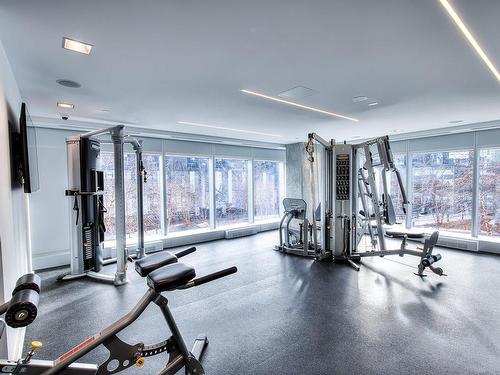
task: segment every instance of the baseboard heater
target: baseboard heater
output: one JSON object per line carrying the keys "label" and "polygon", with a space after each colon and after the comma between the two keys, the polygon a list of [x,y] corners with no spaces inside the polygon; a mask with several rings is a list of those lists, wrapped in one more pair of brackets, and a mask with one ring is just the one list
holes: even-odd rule
{"label": "baseboard heater", "polygon": [[254,227],[241,227],[243,228],[238,228],[230,229],[225,231],[225,237],[226,239],[230,239],[247,236],[257,234],[258,232],[258,228]]}
{"label": "baseboard heater", "polygon": [[456,249],[472,251],[477,252],[478,250],[478,240],[470,240],[462,238],[455,238],[449,237],[442,235],[440,235],[437,245],[439,246]]}

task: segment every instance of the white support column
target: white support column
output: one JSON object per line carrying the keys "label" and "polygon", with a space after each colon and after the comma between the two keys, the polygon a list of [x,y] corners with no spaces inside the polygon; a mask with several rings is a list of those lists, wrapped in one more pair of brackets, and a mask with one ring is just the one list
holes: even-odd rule
{"label": "white support column", "polygon": [[283,200],[286,196],[286,161],[280,161],[279,164],[279,211],[278,211],[280,216],[282,216],[284,211],[284,209],[282,205]]}
{"label": "white support column", "polygon": [[164,159],[165,155],[163,149],[163,143],[162,145],[162,152],[160,156],[160,162],[159,164],[161,181],[160,182],[160,206],[161,222],[160,220],[161,226],[161,231],[162,237],[167,236],[166,213],[166,203],[167,205],[166,198],[166,181],[165,164]]}
{"label": "white support column", "polygon": [[162,203],[163,201],[162,208],[162,233],[163,237],[168,237],[168,215],[167,186],[167,181],[166,164],[165,159],[166,155],[165,144],[165,140],[162,144],[162,163],[161,161],[162,169]]}
{"label": "white support column", "polygon": [[209,225],[211,229],[215,229],[216,225],[215,216],[216,205],[215,201],[216,197],[215,180],[215,171],[216,167],[215,162],[215,157],[212,155],[209,159]]}
{"label": "white support column", "polygon": [[254,177],[253,162],[253,158],[251,158],[251,159],[247,161],[247,165],[248,171],[247,175],[248,177],[248,218],[249,223],[252,224],[254,223],[254,190],[255,186]]}
{"label": "white support column", "polygon": [[477,146],[477,134],[478,133],[474,132],[474,148],[473,171],[473,178],[472,201],[472,233],[471,233],[473,237],[478,237],[480,230],[480,216],[479,193],[480,173],[479,169],[480,155],[480,151]]}

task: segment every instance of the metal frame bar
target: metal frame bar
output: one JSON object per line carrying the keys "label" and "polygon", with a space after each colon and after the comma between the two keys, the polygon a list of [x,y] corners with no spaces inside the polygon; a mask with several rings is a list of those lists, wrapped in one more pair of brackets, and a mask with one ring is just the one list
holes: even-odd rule
{"label": "metal frame bar", "polygon": [[113,144],[114,155],[115,183],[115,218],[116,240],[115,240],[117,264],[117,268],[114,279],[114,284],[117,286],[122,285],[128,282],[126,274],[126,257],[127,259],[126,248],[125,195],[124,188],[124,165],[123,146],[124,142],[123,125],[112,128],[111,137]]}

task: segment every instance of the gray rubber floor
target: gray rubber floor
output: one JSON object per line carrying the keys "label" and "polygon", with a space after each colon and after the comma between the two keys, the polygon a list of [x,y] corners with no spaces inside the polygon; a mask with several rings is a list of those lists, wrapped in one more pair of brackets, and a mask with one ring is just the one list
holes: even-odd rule
{"label": "gray rubber floor", "polygon": [[[441,278],[433,274],[423,280],[413,274],[417,259],[409,256],[365,259],[359,274],[344,264],[321,263],[300,257],[283,255],[271,250],[277,240],[277,232],[268,232],[250,237],[200,244],[196,253],[183,259],[196,267],[198,276],[236,264],[240,270],[237,274],[200,287],[168,294],[170,305],[188,344],[200,333],[207,333],[210,342],[203,361],[207,374],[482,374],[500,374],[500,256],[475,254],[466,252],[438,249],[444,255],[441,264],[448,276]],[[39,318],[27,331],[27,343],[35,339],[43,341],[44,346],[37,354],[38,358],[55,358],[95,333],[127,312],[146,290],[146,283],[130,268],[130,284],[117,288],[89,280],[58,283],[55,278],[62,270],[42,271],[43,287]],[[121,333],[120,338],[131,343],[160,341],[170,336],[159,311],[154,305],[149,307],[137,322]],[[126,373],[155,374],[167,358],[164,354],[147,359],[145,367],[139,369],[132,367]],[[107,357],[105,348],[85,356],[86,361],[102,361]]]}

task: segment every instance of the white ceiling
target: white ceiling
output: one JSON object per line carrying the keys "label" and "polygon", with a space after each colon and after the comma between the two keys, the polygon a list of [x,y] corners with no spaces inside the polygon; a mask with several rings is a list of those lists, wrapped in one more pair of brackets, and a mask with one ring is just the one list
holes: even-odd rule
{"label": "white ceiling", "polygon": [[[283,143],[303,140],[308,132],[314,131],[337,140],[380,135],[399,129],[408,132],[451,126],[451,119],[474,123],[500,119],[500,84],[472,49],[437,0],[311,0],[307,1],[237,0],[105,0],[32,0],[14,1],[0,0],[0,37],[10,60],[23,97],[28,103],[32,116],[60,118],[57,101],[73,102],[77,108],[66,111],[73,119],[83,121],[114,121],[148,128]],[[496,66],[500,69],[500,0],[451,0],[453,4]],[[239,89],[248,89],[274,96],[299,84],[319,92],[300,100],[303,104],[359,118],[359,123],[339,119],[242,94]],[[63,36],[95,44],[90,56],[69,52],[61,48]],[[181,125],[177,121],[191,122],[277,134],[282,137],[269,137]],[[352,103],[352,96],[365,95],[381,103],[376,107],[369,107],[364,103]],[[80,89],[65,88],[56,83],[56,79],[72,79],[82,84]]]}

